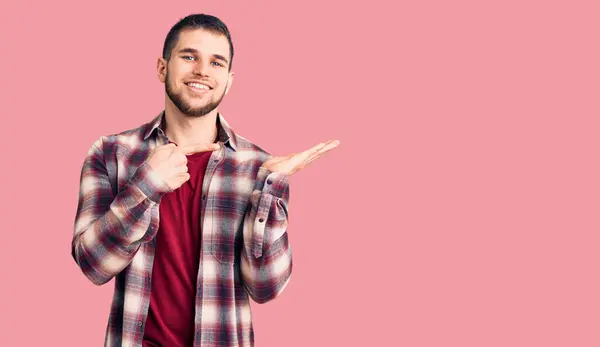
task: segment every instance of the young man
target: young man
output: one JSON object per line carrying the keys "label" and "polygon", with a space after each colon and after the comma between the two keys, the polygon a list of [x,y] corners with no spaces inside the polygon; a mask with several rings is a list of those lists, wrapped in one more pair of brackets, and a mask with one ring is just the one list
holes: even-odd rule
{"label": "young man", "polygon": [[115,290],[106,333],[105,346],[177,347],[182,346],[254,346],[249,297],[259,303],[267,302],[280,294],[290,279],[292,259],[287,233],[289,192],[288,177],[338,145],[339,141],[329,141],[302,152],[283,157],[274,157],[233,131],[217,108],[231,86],[234,74],[231,70],[233,47],[228,29],[218,18],[203,14],[188,16],[176,24],[167,35],[157,70],[159,80],[165,84],[165,109],[152,121],[137,128],[113,135],[100,137],[91,147],[83,165],[72,247],[72,255],[84,274],[95,284],[102,285],[115,277]]}

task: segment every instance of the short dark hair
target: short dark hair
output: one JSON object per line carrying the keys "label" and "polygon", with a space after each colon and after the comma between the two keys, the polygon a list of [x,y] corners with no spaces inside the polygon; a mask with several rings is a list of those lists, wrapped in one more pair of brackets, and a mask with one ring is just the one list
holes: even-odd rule
{"label": "short dark hair", "polygon": [[229,70],[231,70],[233,60],[234,50],[230,33],[226,25],[218,18],[214,16],[205,14],[192,14],[180,19],[170,30],[166,37],[163,48],[162,57],[167,61],[169,61],[172,52],[178,41],[180,32],[187,29],[203,29],[215,34],[225,36],[229,42],[230,54]]}

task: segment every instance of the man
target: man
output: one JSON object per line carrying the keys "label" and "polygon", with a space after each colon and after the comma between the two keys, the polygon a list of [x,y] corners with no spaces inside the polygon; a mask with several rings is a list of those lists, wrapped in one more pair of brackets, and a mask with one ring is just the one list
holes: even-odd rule
{"label": "man", "polygon": [[165,109],[152,121],[137,128],[101,138],[94,142],[83,164],[79,199],[71,254],[84,274],[95,284],[102,285],[115,277],[115,289],[106,333],[105,346],[175,347],[180,346],[254,346],[249,297],[261,304],[278,296],[289,282],[292,268],[292,259],[287,232],[290,176],[338,145],[339,141],[329,141],[302,152],[283,157],[274,157],[233,131],[217,108],[231,87],[234,75],[231,69],[234,50],[228,29],[217,17],[199,14],[183,18],[168,33],[157,69],[159,80],[165,84]]}

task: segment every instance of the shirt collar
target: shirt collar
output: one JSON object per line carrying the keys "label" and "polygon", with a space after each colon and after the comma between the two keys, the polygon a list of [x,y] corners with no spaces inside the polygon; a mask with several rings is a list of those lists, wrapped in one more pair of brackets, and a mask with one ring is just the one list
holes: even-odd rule
{"label": "shirt collar", "polygon": [[[235,133],[231,127],[227,122],[221,113],[217,113],[217,119],[218,141],[228,145],[235,151],[237,151],[237,144],[236,137]],[[144,135],[143,139],[146,140],[152,135],[155,130],[163,132],[164,126],[164,118],[165,112],[164,110],[145,126]]]}

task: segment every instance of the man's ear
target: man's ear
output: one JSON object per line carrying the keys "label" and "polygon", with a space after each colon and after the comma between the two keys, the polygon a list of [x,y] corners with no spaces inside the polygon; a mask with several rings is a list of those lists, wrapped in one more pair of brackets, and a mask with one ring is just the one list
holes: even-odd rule
{"label": "man's ear", "polygon": [[225,91],[225,95],[227,94],[232,85],[235,73],[234,72],[230,72]]}
{"label": "man's ear", "polygon": [[167,61],[161,57],[159,57],[157,61],[157,75],[159,80],[163,83],[165,83],[166,79],[167,67]]}

